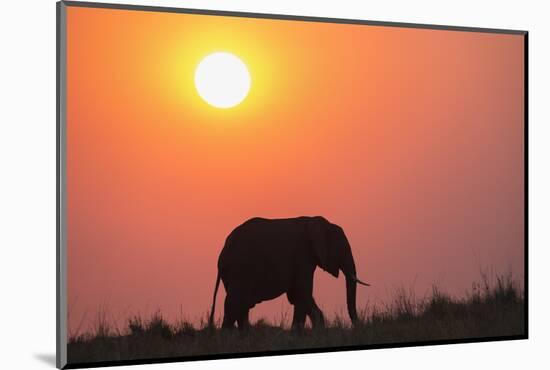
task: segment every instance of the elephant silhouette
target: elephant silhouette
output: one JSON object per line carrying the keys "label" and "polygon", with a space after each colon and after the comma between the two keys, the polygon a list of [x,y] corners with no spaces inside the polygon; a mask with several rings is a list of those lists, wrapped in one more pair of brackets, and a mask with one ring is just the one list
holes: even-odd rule
{"label": "elephant silhouette", "polygon": [[355,264],[350,245],[342,228],[327,221],[323,216],[279,219],[253,218],[236,227],[228,236],[218,259],[218,269],[208,326],[213,327],[216,298],[220,280],[223,282],[226,293],[222,328],[234,328],[235,321],[240,331],[249,327],[248,315],[250,309],[260,302],[270,300],[286,293],[288,300],[294,307],[292,326],[292,330],[300,330],[304,327],[306,316],[310,318],[313,327],[325,327],[324,316],[313,298],[313,281],[314,271],[318,266],[335,277],[339,277],[339,270],[345,275],[348,313],[353,324],[357,324],[358,320],[356,308],[356,289],[357,283],[369,286],[357,278]]}

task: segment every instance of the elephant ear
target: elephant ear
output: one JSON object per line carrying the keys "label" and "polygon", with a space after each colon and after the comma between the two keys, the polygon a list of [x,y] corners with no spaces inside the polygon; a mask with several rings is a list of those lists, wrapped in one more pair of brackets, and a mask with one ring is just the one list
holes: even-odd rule
{"label": "elephant ear", "polygon": [[308,222],[307,227],[313,252],[319,262],[320,267],[335,277],[338,277],[339,273],[339,269],[337,261],[334,254],[334,249],[336,247],[329,242],[329,229],[330,223],[322,217],[314,217]]}

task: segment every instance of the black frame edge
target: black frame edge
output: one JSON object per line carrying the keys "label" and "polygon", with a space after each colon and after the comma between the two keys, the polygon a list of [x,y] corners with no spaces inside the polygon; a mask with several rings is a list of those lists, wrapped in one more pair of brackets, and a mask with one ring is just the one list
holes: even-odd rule
{"label": "black frame edge", "polygon": [[524,222],[523,228],[524,236],[524,242],[523,259],[524,267],[523,271],[524,275],[523,281],[524,285],[523,289],[525,306],[525,337],[529,339],[529,250],[529,164],[529,32],[525,32],[523,42],[523,97],[524,99],[523,104],[524,134],[523,132],[524,154],[524,161],[523,165],[524,177],[523,188],[524,196],[523,202]]}
{"label": "black frame edge", "polygon": [[515,340],[523,340],[528,339],[526,335],[513,335],[509,336],[478,338],[439,340],[419,342],[411,342],[395,343],[341,347],[314,348],[271,351],[251,352],[224,354],[175,357],[113,361],[88,362],[67,364],[63,369],[73,369],[136,365],[197,361],[212,360],[234,359],[256,357],[266,357],[288,355],[313,354],[336,352],[345,352],[367,350],[415,347],[419,347],[439,345],[466,344],[474,344]]}

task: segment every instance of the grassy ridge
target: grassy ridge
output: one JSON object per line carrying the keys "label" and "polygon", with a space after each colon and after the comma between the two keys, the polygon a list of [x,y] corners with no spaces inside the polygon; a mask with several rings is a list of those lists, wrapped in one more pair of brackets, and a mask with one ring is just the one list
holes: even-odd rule
{"label": "grassy ridge", "polygon": [[296,349],[336,347],[389,343],[395,344],[408,342],[521,335],[525,333],[524,320],[524,300],[522,292],[510,277],[500,277],[490,286],[485,278],[483,283],[474,285],[471,292],[464,298],[452,298],[434,287],[431,296],[419,301],[403,290],[397,293],[393,302],[382,310],[375,308],[361,311],[361,325],[351,328],[339,317],[328,323],[326,328],[314,330],[308,329],[301,333],[290,332],[281,325],[271,325],[261,319],[247,332],[212,330],[202,324],[198,328],[185,321],[170,324],[158,313],[146,320],[139,317],[130,318],[123,332],[111,328],[106,318],[99,315],[93,332],[69,338],[68,351],[68,363],[75,363],[205,355],[210,354],[239,353]]}

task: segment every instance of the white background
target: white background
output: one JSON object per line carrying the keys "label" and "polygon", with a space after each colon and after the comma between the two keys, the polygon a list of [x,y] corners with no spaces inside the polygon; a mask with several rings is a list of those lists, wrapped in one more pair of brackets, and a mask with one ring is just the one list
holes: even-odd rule
{"label": "white background", "polygon": [[[55,0],[10,0],[2,3],[0,30],[1,97],[0,113],[0,367],[8,369],[53,368],[55,355],[55,14]],[[451,369],[478,368],[518,369],[524,366],[531,368],[547,368],[550,330],[550,289],[547,284],[550,243],[548,232],[550,225],[546,218],[550,199],[550,152],[549,81],[550,63],[549,13],[544,1],[442,1],[438,0],[332,1],[313,0],[139,1],[128,0],[127,3],[256,12],[482,27],[529,30],[530,159],[529,294],[530,339],[521,341],[454,345],[246,359],[153,365],[136,367],[140,369],[257,369],[278,369],[282,367],[333,368],[337,367],[382,369],[391,368]]]}

